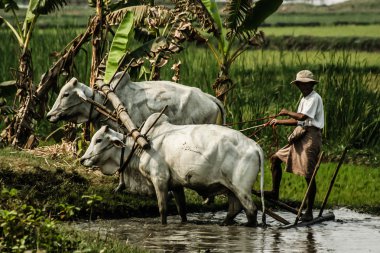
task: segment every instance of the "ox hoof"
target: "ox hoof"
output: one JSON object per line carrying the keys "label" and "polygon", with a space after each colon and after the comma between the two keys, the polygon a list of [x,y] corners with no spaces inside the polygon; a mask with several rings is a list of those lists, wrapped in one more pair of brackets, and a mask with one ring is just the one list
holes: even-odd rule
{"label": "ox hoof", "polygon": [[120,193],[122,190],[126,189],[125,184],[120,184],[113,190],[115,194],[116,193]]}
{"label": "ox hoof", "polygon": [[253,222],[248,222],[244,224],[244,226],[249,227],[257,227],[258,225],[257,221]]}
{"label": "ox hoof", "polygon": [[227,226],[234,225],[237,223],[233,220],[225,220],[219,225],[223,226]]}
{"label": "ox hoof", "polygon": [[201,203],[204,205],[209,205],[214,204],[215,200],[214,201],[214,196],[209,197],[203,199],[205,200]]}

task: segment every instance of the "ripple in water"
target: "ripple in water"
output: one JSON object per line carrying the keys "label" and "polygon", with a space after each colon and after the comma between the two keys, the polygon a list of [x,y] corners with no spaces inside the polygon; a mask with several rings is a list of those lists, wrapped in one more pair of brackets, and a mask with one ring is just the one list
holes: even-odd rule
{"label": "ripple in water", "polygon": [[[333,211],[336,217],[336,221],[330,221],[308,227],[285,229],[279,229],[280,224],[267,216],[268,228],[252,228],[241,226],[247,221],[243,212],[236,218],[237,224],[233,226],[219,226],[226,214],[225,212],[207,213],[188,213],[188,223],[181,224],[179,216],[168,216],[168,225],[162,227],[159,218],[136,218],[117,220],[104,220],[93,222],[90,227],[88,223],[80,223],[76,225],[79,229],[95,231],[103,235],[111,235],[138,247],[142,247],[154,252],[279,252],[380,252],[380,217],[359,213],[346,209],[338,209]],[[278,213],[291,222],[295,219],[294,215],[284,212]]]}

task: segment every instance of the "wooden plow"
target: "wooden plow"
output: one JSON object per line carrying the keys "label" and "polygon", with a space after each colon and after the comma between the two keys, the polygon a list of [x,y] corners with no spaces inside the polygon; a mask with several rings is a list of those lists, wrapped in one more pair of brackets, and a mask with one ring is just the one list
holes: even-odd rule
{"label": "wooden plow", "polygon": [[[337,176],[339,170],[342,165],[349,147],[346,147],[343,152],[341,156],[330,183],[329,187],[325,196],[317,217],[310,221],[300,221],[300,217],[302,216],[302,210],[306,201],[310,188],[309,186],[306,191],[301,204],[299,208],[294,208],[280,201],[269,198],[265,198],[265,194],[264,196],[265,200],[274,205],[282,209],[292,213],[296,215],[294,222],[290,222],[279,215],[270,210],[266,209],[265,213],[283,224],[280,228],[287,229],[296,227],[300,227],[309,226],[320,223],[326,221],[334,220],[335,216],[333,212],[323,214],[325,208],[329,197]],[[311,185],[312,181],[314,180],[317,173],[323,156],[323,152],[321,152],[319,156],[318,162],[315,168],[309,185]],[[261,193],[256,191],[252,191],[252,193],[258,196],[261,196]]]}

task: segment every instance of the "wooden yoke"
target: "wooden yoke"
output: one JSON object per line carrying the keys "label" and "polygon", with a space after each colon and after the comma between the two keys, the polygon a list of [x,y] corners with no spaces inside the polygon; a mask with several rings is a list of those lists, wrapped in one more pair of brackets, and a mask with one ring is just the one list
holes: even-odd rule
{"label": "wooden yoke", "polygon": [[122,123],[127,129],[130,133],[132,137],[136,142],[142,149],[149,149],[150,145],[149,144],[145,138],[139,131],[132,121],[130,117],[122,103],[115,93],[111,90],[108,84],[104,84],[103,82],[97,82],[97,84],[99,88],[106,96],[111,102],[116,111],[118,117]]}

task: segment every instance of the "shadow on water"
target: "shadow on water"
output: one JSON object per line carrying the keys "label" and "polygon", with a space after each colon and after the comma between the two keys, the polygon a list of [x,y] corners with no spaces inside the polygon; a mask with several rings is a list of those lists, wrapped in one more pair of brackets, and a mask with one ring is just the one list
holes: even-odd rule
{"label": "shadow on water", "polygon": [[[181,223],[178,216],[168,216],[168,225],[162,226],[157,218],[135,218],[119,220],[101,220],[91,224],[85,223],[80,223],[76,225],[79,229],[95,231],[104,236],[112,235],[132,245],[139,246],[154,252],[276,252],[376,252],[380,247],[377,241],[380,237],[380,217],[362,214],[346,209],[333,210],[337,219],[308,227],[285,229],[279,229],[280,224],[268,217],[267,222],[270,226],[266,228],[251,228],[243,226],[246,221],[244,214],[240,214],[236,219],[236,225],[230,226],[219,226],[225,216],[226,212],[206,213],[192,213],[188,215],[189,223]],[[278,213],[290,221],[294,220],[294,215],[283,212]]]}

